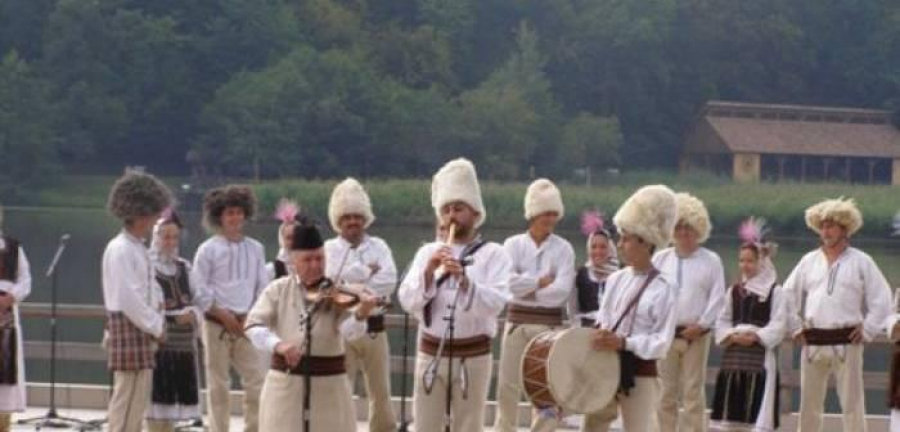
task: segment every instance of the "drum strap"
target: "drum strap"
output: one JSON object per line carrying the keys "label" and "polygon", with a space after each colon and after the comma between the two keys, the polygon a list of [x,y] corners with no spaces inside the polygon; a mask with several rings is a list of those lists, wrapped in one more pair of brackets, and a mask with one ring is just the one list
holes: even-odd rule
{"label": "drum strap", "polygon": [[627,306],[624,312],[623,312],[610,330],[611,332],[615,332],[626,318],[636,306],[648,286],[660,273],[656,268],[651,267],[644,282],[639,289],[635,296]]}

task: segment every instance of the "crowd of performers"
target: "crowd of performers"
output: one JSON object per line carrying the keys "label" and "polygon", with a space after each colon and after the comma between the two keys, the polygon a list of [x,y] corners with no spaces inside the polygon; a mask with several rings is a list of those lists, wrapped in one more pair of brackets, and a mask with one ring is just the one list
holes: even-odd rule
{"label": "crowd of performers", "polygon": [[[267,264],[263,244],[244,233],[245,224],[255,216],[255,198],[250,188],[234,184],[209,191],[204,200],[204,224],[212,234],[189,262],[179,252],[182,226],[169,189],[152,175],[130,171],[117,181],[109,194],[108,211],[122,222],[122,231],[108,243],[102,259],[102,282],[107,321],[104,343],[114,385],[108,411],[109,431],[172,430],[178,422],[200,417],[200,370],[205,371],[209,430],[229,432],[232,370],[241,378],[245,431],[355,431],[352,383],[362,373],[368,398],[369,431],[397,431],[390,390],[390,355],[384,315],[396,288],[400,306],[419,321],[412,417],[415,431],[483,431],[493,365],[492,340],[501,337],[495,431],[516,431],[518,406],[523,397],[521,361],[528,343],[542,332],[571,326],[592,328],[591,350],[615,352],[622,361],[614,379],[619,390],[603,410],[575,414],[551,405],[534,408],[532,431],[553,431],[565,415],[583,414],[582,431],[605,431],[618,418],[626,431],[777,430],[779,376],[775,350],[786,337],[802,346],[799,430],[820,432],[828,378],[835,377],[845,431],[866,431],[863,374],[863,347],[881,333],[897,340],[900,317],[886,279],[870,256],[849,244],[863,220],[852,199],[826,199],[806,210],[806,223],[818,236],[822,245],[804,256],[781,285],[772,260],[777,251],[762,220],[750,218],[740,229],[739,279],[727,287],[721,257],[703,246],[712,230],[707,210],[698,198],[658,185],[639,188],[607,222],[597,211],[582,215],[588,260],[576,266],[573,247],[553,231],[565,212],[560,192],[549,179],[531,183],[523,200],[527,230],[500,244],[483,240],[478,231],[487,218],[474,165],[463,158],[448,162],[433,177],[431,202],[438,222],[435,238],[419,248],[407,271],[399,276],[388,244],[367,232],[375,218],[369,196],[359,182],[349,178],[334,188],[327,214],[336,237],[325,240],[319,227],[290,200],[279,204],[279,254]],[[18,241],[0,232],[0,431],[10,431],[11,413],[23,411],[26,401],[21,329],[17,307],[30,293],[31,281],[27,256]],[[724,349],[709,418],[704,388],[710,344]],[[900,376],[893,375],[888,393],[893,426],[900,429]],[[498,329],[498,318],[505,313],[505,325]]]}

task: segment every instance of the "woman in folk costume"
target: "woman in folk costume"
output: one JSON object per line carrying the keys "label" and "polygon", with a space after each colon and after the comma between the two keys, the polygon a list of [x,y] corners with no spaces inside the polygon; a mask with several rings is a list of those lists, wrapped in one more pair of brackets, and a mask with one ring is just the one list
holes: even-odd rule
{"label": "woman in folk costume", "polygon": [[294,201],[282,198],[279,202],[274,217],[281,222],[278,231],[278,236],[279,250],[275,259],[266,265],[270,280],[274,280],[291,274],[294,270],[290,260],[290,246],[292,242],[294,227],[296,223],[296,218],[300,211],[299,205]]}
{"label": "woman in folk costume", "polygon": [[167,338],[157,352],[152,386],[151,405],[147,417],[150,431],[174,431],[176,422],[200,418],[199,399],[198,349],[197,340],[200,336],[199,325],[202,317],[200,311],[192,305],[193,298],[190,267],[190,263],[179,256],[179,246],[183,225],[179,217],[172,209],[167,209],[155,226],[151,243],[150,254],[154,266],[155,278],[162,290],[165,308]]}
{"label": "woman in folk costume", "polygon": [[582,233],[587,236],[587,250],[588,258],[584,265],[576,273],[574,294],[571,298],[570,313],[574,324],[583,327],[593,327],[596,321],[599,307],[599,301],[603,294],[608,276],[619,269],[618,253],[613,234],[614,228],[607,225],[601,212],[589,211],[582,214],[581,229]]}
{"label": "woman in folk costume", "polygon": [[779,426],[778,399],[779,380],[775,350],[784,338],[785,332],[789,298],[783,293],[777,281],[776,269],[772,261],[778,246],[763,239],[767,232],[764,219],[751,218],[741,225],[740,236],[743,242],[739,250],[741,281],[733,285],[726,294],[724,308],[718,317],[715,333],[716,342],[724,348],[721,364],[716,383],[711,420],[711,429],[715,431],[741,431],[764,432],[774,431]]}
{"label": "woman in folk costume", "polygon": [[324,242],[317,228],[307,220],[294,225],[294,234],[290,249],[291,260],[296,269],[293,275],[275,280],[268,285],[252,309],[247,319],[246,335],[255,346],[271,356],[271,367],[266,375],[260,399],[259,430],[267,432],[350,432],[356,430],[356,418],[349,382],[346,376],[345,340],[353,340],[364,336],[367,330],[366,321],[378,299],[365,293],[359,294],[359,306],[352,310],[338,302],[335,284],[325,276],[325,261]]}
{"label": "woman in folk costume", "polygon": [[[0,229],[0,432],[8,432],[11,428],[11,413],[25,411],[26,395],[23,352],[22,347],[22,336],[18,311],[18,306],[31,292],[31,278],[28,259],[18,240],[5,236]],[[0,226],[2,226],[2,208],[0,208]]]}
{"label": "woman in folk costume", "polygon": [[154,176],[137,172],[128,172],[113,185],[108,202],[108,210],[123,222],[123,230],[107,244],[102,261],[102,278],[104,301],[108,319],[108,367],[113,373],[114,386],[108,409],[109,430],[119,432],[139,432],[142,428],[142,423],[149,405],[158,344],[165,338],[165,321],[162,294],[154,276],[153,265],[145,241],[165,208],[171,206],[172,198],[170,190]]}

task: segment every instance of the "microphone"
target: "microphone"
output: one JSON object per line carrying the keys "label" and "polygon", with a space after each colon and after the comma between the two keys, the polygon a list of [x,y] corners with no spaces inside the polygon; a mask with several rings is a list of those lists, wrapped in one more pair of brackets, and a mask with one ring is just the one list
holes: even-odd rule
{"label": "microphone", "polygon": [[61,236],[57,250],[51,263],[46,272],[46,277],[51,277],[54,273],[57,265],[67,244],[71,237],[70,234],[66,233]]}

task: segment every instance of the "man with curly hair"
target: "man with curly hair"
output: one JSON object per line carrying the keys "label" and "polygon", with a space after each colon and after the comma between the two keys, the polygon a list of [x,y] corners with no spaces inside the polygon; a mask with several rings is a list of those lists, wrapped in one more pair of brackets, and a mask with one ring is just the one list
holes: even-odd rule
{"label": "man with curly hair", "polygon": [[171,191],[154,176],[130,170],[114,184],[109,195],[108,211],[123,222],[123,229],[106,247],[102,261],[102,281],[108,328],[106,343],[108,354],[108,367],[114,374],[114,386],[108,409],[109,431],[139,432],[150,401],[152,375],[155,364],[155,353],[159,343],[164,340],[165,328],[161,290],[155,280],[150,257],[145,241],[163,210],[172,203]]}
{"label": "man with curly hair", "polygon": [[228,432],[230,416],[229,392],[231,386],[230,371],[232,367],[239,373],[244,394],[245,432],[257,432],[260,392],[268,366],[263,354],[254,347],[244,334],[244,320],[260,294],[270,281],[266,267],[264,248],[260,242],[244,235],[244,224],[254,216],[256,200],[251,188],[241,185],[231,185],[209,191],[204,200],[204,224],[214,234],[197,249],[192,272],[197,283],[195,305],[205,312],[206,322],[204,333],[208,404],[211,432]]}

